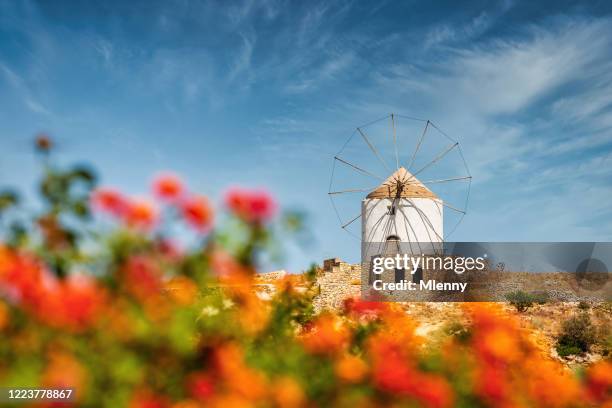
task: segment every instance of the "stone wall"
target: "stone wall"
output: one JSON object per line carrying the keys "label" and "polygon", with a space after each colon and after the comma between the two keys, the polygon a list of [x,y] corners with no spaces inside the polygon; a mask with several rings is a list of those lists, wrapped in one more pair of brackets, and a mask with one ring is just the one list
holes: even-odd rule
{"label": "stone wall", "polygon": [[317,277],[316,281],[318,293],[313,300],[313,305],[316,312],[327,309],[336,310],[342,307],[343,300],[350,297],[360,297],[361,270],[361,266],[357,264],[352,265],[342,261],[336,257],[332,259],[328,259],[323,262],[323,268]]}

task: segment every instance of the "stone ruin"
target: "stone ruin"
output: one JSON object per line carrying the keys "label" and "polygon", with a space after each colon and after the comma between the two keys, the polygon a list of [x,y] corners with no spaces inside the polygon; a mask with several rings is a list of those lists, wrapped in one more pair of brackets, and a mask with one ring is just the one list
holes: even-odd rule
{"label": "stone ruin", "polygon": [[336,310],[341,308],[344,300],[351,297],[359,297],[361,290],[361,264],[351,264],[344,262],[338,258],[332,258],[324,260],[322,269],[320,270],[316,280],[316,288],[318,292],[313,301],[313,305],[316,312],[326,309]]}

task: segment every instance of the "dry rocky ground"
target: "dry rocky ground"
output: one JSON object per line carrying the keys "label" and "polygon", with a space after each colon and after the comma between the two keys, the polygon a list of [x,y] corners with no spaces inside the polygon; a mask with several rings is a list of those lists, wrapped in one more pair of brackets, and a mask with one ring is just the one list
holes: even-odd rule
{"label": "dry rocky ground", "polygon": [[[536,345],[541,349],[542,353],[562,362],[571,368],[589,364],[603,358],[607,354],[610,347],[610,337],[612,333],[612,304],[603,302],[592,304],[586,312],[590,315],[591,319],[597,330],[598,344],[592,347],[590,352],[582,356],[571,356],[563,358],[558,355],[555,348],[557,335],[561,329],[562,322],[572,316],[583,312],[578,306],[578,302],[557,302],[535,305],[524,312],[519,312],[509,304],[503,303],[503,311],[509,315],[517,316],[522,329],[528,332]],[[427,338],[433,342],[441,341],[455,330],[468,323],[469,318],[463,311],[461,304],[457,303],[444,303],[422,302],[405,304],[406,312],[413,317],[418,324],[417,333]]]}

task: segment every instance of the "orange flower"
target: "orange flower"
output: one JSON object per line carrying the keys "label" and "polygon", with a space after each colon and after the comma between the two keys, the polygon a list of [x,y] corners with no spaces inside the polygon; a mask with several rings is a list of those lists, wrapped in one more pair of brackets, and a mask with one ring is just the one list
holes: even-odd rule
{"label": "orange flower", "polygon": [[299,383],[294,379],[290,377],[282,377],[276,381],[272,388],[273,390],[273,398],[276,404],[280,408],[298,408],[305,405],[306,397]]}
{"label": "orange flower", "polygon": [[149,230],[154,226],[158,219],[158,210],[151,202],[145,199],[136,198],[129,201],[124,215],[124,219],[127,225],[133,227],[144,230]]}
{"label": "orange flower", "polygon": [[612,399],[612,362],[608,361],[602,361],[593,365],[589,370],[587,374],[587,385],[589,394],[595,401],[600,402]]}
{"label": "orange flower", "polygon": [[554,362],[540,359],[530,362],[533,367],[527,367],[521,374],[526,377],[525,380],[529,392],[536,402],[536,406],[553,407],[566,407],[575,405],[577,401],[581,401],[583,396],[576,378],[568,373],[563,366]]}
{"label": "orange flower", "polygon": [[155,195],[160,198],[167,201],[171,202],[176,200],[180,198],[184,191],[184,187],[182,182],[178,176],[172,173],[162,173],[154,179],[152,188]]}
{"label": "orange flower", "polygon": [[225,204],[235,215],[244,220],[250,222],[264,222],[273,217],[276,211],[276,204],[272,198],[267,192],[258,190],[249,190],[234,188],[227,191],[225,198]]}
{"label": "orange flower", "polygon": [[79,361],[70,354],[60,351],[52,351],[48,357],[48,363],[42,375],[42,383],[43,387],[52,388],[70,388],[74,389],[75,397],[78,398],[86,393],[84,387],[86,383],[87,373],[85,369],[79,362]]}
{"label": "orange flower", "polygon": [[265,396],[267,387],[266,386],[265,377],[259,372],[245,364],[244,357],[242,350],[235,344],[230,343],[222,346],[217,349],[215,355],[215,362],[219,373],[225,383],[225,387],[232,392],[237,394],[243,398],[253,401],[257,401]]}
{"label": "orange flower", "polygon": [[91,198],[90,200],[93,207],[99,210],[110,214],[116,217],[120,217],[123,216],[127,208],[127,201],[123,195],[115,189],[109,188],[98,188],[91,194]]}
{"label": "orange flower", "polygon": [[338,352],[347,346],[351,335],[340,319],[331,314],[325,314],[318,317],[306,333],[302,338],[302,342],[309,352],[317,354],[333,354]]}
{"label": "orange flower", "polygon": [[156,394],[152,392],[143,390],[137,392],[133,395],[131,400],[127,408],[167,408],[171,406],[168,400],[165,396]]}
{"label": "orange flower", "polygon": [[68,279],[59,283],[56,287],[47,291],[43,307],[40,311],[41,318],[53,325],[70,330],[81,331],[94,325],[102,314],[106,298],[105,292],[90,277],[73,275]]}
{"label": "orange flower", "polygon": [[198,292],[198,288],[194,281],[186,277],[182,276],[176,276],[171,279],[166,285],[170,296],[174,301],[180,305],[186,306],[192,304],[196,298]]}
{"label": "orange flower", "polygon": [[337,377],[343,381],[349,383],[355,383],[359,382],[364,378],[368,371],[368,366],[361,358],[347,354],[341,357],[336,363],[334,369]]}
{"label": "orange flower", "polygon": [[493,329],[480,332],[475,341],[475,346],[484,357],[501,361],[512,362],[517,361],[521,356],[520,344],[517,340],[517,333],[503,328],[493,328]]}
{"label": "orange flower", "polygon": [[4,302],[0,301],[0,331],[9,326],[10,320],[9,312],[8,308]]}
{"label": "orange flower", "polygon": [[180,209],[183,217],[187,223],[200,232],[206,232],[211,226],[213,219],[213,210],[207,198],[203,196],[192,196],[182,201],[180,205]]}

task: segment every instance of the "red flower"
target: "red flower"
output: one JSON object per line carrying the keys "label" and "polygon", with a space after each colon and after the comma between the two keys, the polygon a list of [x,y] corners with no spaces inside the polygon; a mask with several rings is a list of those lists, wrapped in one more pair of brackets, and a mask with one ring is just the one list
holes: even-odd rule
{"label": "red flower", "polygon": [[162,283],[161,272],[157,264],[151,259],[144,256],[131,256],[128,260],[123,270],[124,276],[124,282],[129,292],[142,301],[144,301],[161,293],[163,287]]}
{"label": "red flower", "polygon": [[205,373],[198,372],[193,374],[188,378],[187,383],[187,388],[190,394],[196,399],[201,400],[205,400],[210,398],[214,394],[215,388],[210,376]]}
{"label": "red flower", "polygon": [[166,408],[171,406],[170,402],[169,402],[167,397],[160,395],[147,391],[139,391],[134,395],[129,403],[128,408]]}
{"label": "red flower", "polygon": [[158,217],[158,210],[150,201],[143,199],[131,199],[128,203],[124,216],[125,221],[129,226],[147,230],[153,227],[157,221]]}
{"label": "red flower", "polygon": [[121,193],[111,188],[99,188],[94,191],[91,196],[91,203],[93,207],[98,209],[101,211],[106,212],[117,217],[119,217],[123,215],[127,207],[127,202]]}
{"label": "red flower", "polygon": [[235,188],[228,191],[225,196],[225,205],[237,216],[248,222],[264,222],[273,217],[276,211],[276,204],[271,196],[267,192],[259,190],[248,190]]}
{"label": "red flower", "polygon": [[75,275],[66,280],[61,282],[56,288],[50,290],[46,296],[43,310],[40,310],[41,317],[53,324],[57,326],[77,331],[90,327],[95,323],[102,312],[106,297],[104,291],[96,285],[93,279],[84,275],[78,276]]}
{"label": "red flower", "polygon": [[185,221],[198,231],[203,232],[207,231],[211,226],[213,219],[213,210],[207,198],[203,196],[193,196],[184,200],[180,205],[180,209]]}
{"label": "red flower", "polygon": [[167,260],[172,261],[176,261],[180,260],[184,252],[177,242],[166,238],[162,238],[155,242],[157,249],[162,256]]}
{"label": "red flower", "polygon": [[348,298],[344,300],[344,309],[346,313],[356,316],[378,317],[381,313],[386,310],[387,306],[385,302],[362,300],[358,298]]}
{"label": "red flower", "polygon": [[422,406],[434,408],[451,407],[453,400],[453,394],[450,385],[441,377],[420,372],[415,369],[402,360],[399,355],[391,353],[382,361],[375,364],[374,373],[374,382],[378,388],[387,392],[416,399]]}
{"label": "red flower", "polygon": [[159,175],[154,179],[153,184],[153,191],[157,197],[169,201],[174,201],[180,198],[184,191],[184,186],[182,182],[178,176],[174,174],[170,173],[164,173]]}

